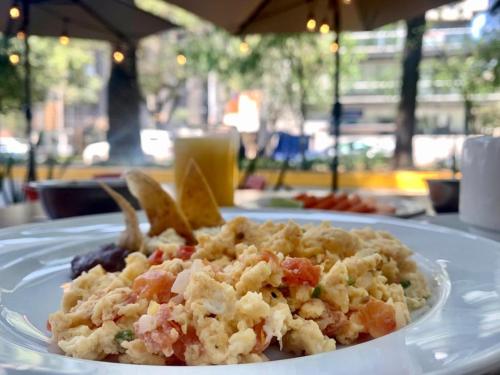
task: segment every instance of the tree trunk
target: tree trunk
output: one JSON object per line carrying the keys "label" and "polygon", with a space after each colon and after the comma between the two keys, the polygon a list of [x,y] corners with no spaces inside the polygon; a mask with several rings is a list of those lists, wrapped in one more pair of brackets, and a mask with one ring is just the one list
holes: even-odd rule
{"label": "tree trunk", "polygon": [[471,134],[471,126],[473,117],[472,114],[472,101],[466,95],[464,98],[464,133],[466,136]]}
{"label": "tree trunk", "polygon": [[144,160],[144,155],[141,147],[140,130],[140,113],[141,95],[138,83],[136,61],[136,45],[128,45],[123,62],[119,64],[113,63],[108,86],[108,106],[109,128],[107,134],[107,139],[110,146],[109,155],[109,161],[114,164],[130,164],[134,165],[141,164]]}
{"label": "tree trunk", "polygon": [[422,55],[422,42],[425,29],[425,13],[406,22],[407,30],[403,59],[403,64],[402,81],[399,105],[396,120],[396,144],[394,158],[394,168],[409,168],[413,167],[412,139],[415,131],[415,114],[417,94],[417,89],[419,77],[419,66]]}
{"label": "tree trunk", "polygon": [[305,100],[306,100],[305,85],[304,69],[301,61],[297,61],[297,73],[299,85],[299,109],[300,113],[299,124],[300,135],[299,148],[301,159],[301,169],[305,171],[307,162],[306,159],[306,155],[307,143],[305,135],[305,131],[306,109],[307,111]]}

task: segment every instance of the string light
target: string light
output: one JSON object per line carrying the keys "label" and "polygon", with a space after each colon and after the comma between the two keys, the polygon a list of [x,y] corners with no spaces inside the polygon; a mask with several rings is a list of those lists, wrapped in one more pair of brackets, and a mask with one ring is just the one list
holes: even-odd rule
{"label": "string light", "polygon": [[320,26],[319,30],[321,34],[326,34],[330,31],[330,27],[328,23],[325,18]]}
{"label": "string light", "polygon": [[9,57],[9,61],[12,65],[16,65],[19,64],[20,60],[20,55],[17,53],[10,53],[8,59]]}
{"label": "string light", "polygon": [[337,52],[339,48],[338,42],[337,44],[334,40],[330,45],[330,52],[333,53]]}
{"label": "string light", "polygon": [[307,20],[306,24],[307,30],[312,32],[312,31],[316,30],[316,25],[317,23],[315,19],[314,20],[314,16],[311,11],[310,13],[309,11],[309,15],[307,16]]}
{"label": "string light", "polygon": [[26,34],[23,30],[19,30],[16,34],[16,38],[19,40],[24,40],[26,38]]}
{"label": "string light", "polygon": [[124,61],[125,57],[124,53],[119,50],[115,50],[112,55],[113,59],[114,62],[118,64],[122,63]]}
{"label": "string light", "polygon": [[187,63],[187,59],[185,55],[181,54],[178,54],[176,58],[177,63],[182,66],[186,64]]}
{"label": "string light", "polygon": [[250,49],[249,44],[245,41],[244,40],[240,42],[239,49],[242,54],[246,54],[248,53]]}
{"label": "string light", "polygon": [[60,44],[65,46],[69,44],[70,43],[70,39],[68,35],[64,34],[62,34],[59,38],[59,40]]}
{"label": "string light", "polygon": [[60,44],[65,46],[69,44],[70,43],[70,39],[67,29],[68,31],[68,23],[69,21],[66,17],[65,19],[64,17],[63,22],[62,32],[59,38],[59,40]]}
{"label": "string light", "polygon": [[13,4],[10,8],[9,11],[9,15],[11,19],[18,19],[21,15],[21,11],[18,5],[17,4]]}

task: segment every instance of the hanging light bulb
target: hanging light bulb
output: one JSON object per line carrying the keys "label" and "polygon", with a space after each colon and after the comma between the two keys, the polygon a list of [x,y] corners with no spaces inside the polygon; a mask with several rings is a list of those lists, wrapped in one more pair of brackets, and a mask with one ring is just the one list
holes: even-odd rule
{"label": "hanging light bulb", "polygon": [[187,63],[187,59],[185,55],[181,53],[176,56],[176,60],[178,64],[182,66],[186,64]]}
{"label": "hanging light bulb", "polygon": [[337,52],[339,48],[339,46],[337,42],[333,41],[330,45],[330,52],[333,53]]}
{"label": "hanging light bulb", "polygon": [[352,0],[343,0],[343,3],[347,5],[350,5]]}
{"label": "hanging light bulb", "polygon": [[9,61],[12,65],[16,65],[19,64],[20,60],[20,55],[17,53],[10,53],[8,59],[9,57]]}
{"label": "hanging light bulb", "polygon": [[62,33],[61,34],[59,38],[59,40],[60,44],[65,46],[69,44],[70,42],[70,38],[68,32],[68,19],[64,18],[63,21]]}
{"label": "hanging light bulb", "polygon": [[19,30],[16,34],[16,38],[19,40],[24,40],[26,38],[26,34],[24,30]]}
{"label": "hanging light bulb", "polygon": [[118,64],[122,63],[124,61],[125,57],[124,53],[123,52],[119,50],[115,50],[112,55],[113,59],[114,62]]}
{"label": "hanging light bulb", "polygon": [[319,29],[320,33],[325,34],[326,34],[330,31],[330,27],[326,19],[324,19],[321,24]]}
{"label": "hanging light bulb", "polygon": [[240,43],[239,47],[240,53],[245,54],[247,54],[249,52],[250,48],[249,44],[244,40],[243,39]]}
{"label": "hanging light bulb", "polygon": [[62,34],[59,38],[59,40],[60,44],[65,46],[69,44],[70,43],[70,39],[68,35],[64,34]]}
{"label": "hanging light bulb", "polygon": [[312,12],[310,12],[307,19],[306,26],[307,30],[310,32],[311,32],[315,31],[317,24],[317,22]]}
{"label": "hanging light bulb", "polygon": [[10,8],[9,11],[9,15],[11,19],[18,19],[21,15],[21,10],[17,4],[13,4]]}

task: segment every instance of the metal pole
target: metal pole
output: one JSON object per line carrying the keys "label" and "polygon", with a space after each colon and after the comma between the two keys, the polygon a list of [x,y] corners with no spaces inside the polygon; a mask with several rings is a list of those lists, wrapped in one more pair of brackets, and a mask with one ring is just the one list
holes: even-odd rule
{"label": "metal pole", "polygon": [[23,29],[25,31],[24,46],[24,65],[25,75],[24,79],[25,99],[26,136],[28,140],[29,146],[27,171],[26,178],[27,182],[34,181],[36,180],[36,169],[35,150],[35,146],[32,141],[32,108],[31,85],[31,73],[30,56],[29,33],[30,9],[29,0],[23,0],[22,3]]}
{"label": "metal pole", "polygon": [[339,155],[339,145],[340,131],[342,108],[340,102],[340,32],[341,28],[340,21],[340,9],[338,0],[332,0],[331,2],[333,14],[333,29],[335,33],[335,42],[337,46],[334,56],[335,73],[334,74],[334,104],[332,109],[331,124],[333,128],[334,138],[334,154],[331,167],[332,175],[331,190],[334,192],[338,190],[338,177]]}

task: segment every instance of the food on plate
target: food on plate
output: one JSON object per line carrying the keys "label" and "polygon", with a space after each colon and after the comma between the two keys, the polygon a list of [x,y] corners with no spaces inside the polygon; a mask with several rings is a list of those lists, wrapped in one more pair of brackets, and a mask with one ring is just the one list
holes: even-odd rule
{"label": "food on plate", "polygon": [[191,159],[188,164],[186,172],[181,184],[179,198],[178,198],[180,207],[193,229],[197,229],[205,227],[213,227],[222,225],[224,221],[220,212],[214,196],[205,178],[196,163]]}
{"label": "food on plate", "polygon": [[124,215],[126,228],[119,238],[117,242],[118,247],[130,251],[137,251],[142,245],[143,237],[139,225],[139,221],[135,209],[124,197],[106,184],[101,182],[100,185],[115,201],[120,208]]}
{"label": "food on plate", "polygon": [[[60,310],[49,316],[48,324],[56,344],[69,356],[95,360],[115,360],[125,363],[161,365],[192,365],[249,363],[269,360],[267,348],[272,346],[295,355],[308,355],[334,350],[339,345],[349,345],[388,334],[407,325],[411,320],[410,312],[424,306],[430,294],[425,278],[411,258],[412,251],[389,233],[368,228],[345,230],[326,222],[317,225],[296,223],[256,222],[244,217],[237,217],[219,226],[199,228],[192,233],[193,239],[170,225],[159,232],[153,231],[142,237],[141,247],[127,254],[124,268],[116,273],[98,264],[65,286]],[[155,194],[162,194],[139,174],[134,173],[135,193],[142,205],[147,198],[169,207],[155,207],[154,212],[171,214],[171,200],[144,195],[143,189]],[[159,222],[149,210],[148,220]]]}
{"label": "food on plate", "polygon": [[125,266],[125,259],[128,254],[127,250],[112,243],[101,246],[102,247],[95,251],[75,256],[71,262],[71,278],[73,279],[81,275],[83,272],[88,271],[98,265],[102,265],[103,269],[109,272],[114,272],[121,271]]}
{"label": "food on plate", "polygon": [[349,212],[362,213],[373,213],[389,215],[395,214],[396,208],[389,204],[383,204],[372,198],[361,197],[357,194],[349,194],[342,192],[338,193],[331,193],[321,197],[312,194],[302,193],[295,196],[293,199],[302,203],[303,208],[310,209],[317,209]]}
{"label": "food on plate", "polygon": [[193,244],[195,240],[191,226],[173,198],[163,189],[159,183],[149,176],[137,170],[133,170],[124,174],[130,191],[138,200],[141,206],[145,211],[151,226],[148,234],[151,236],[159,235],[168,228],[173,228],[180,236],[184,237],[189,244]]}
{"label": "food on plate", "polygon": [[125,259],[129,252],[132,252],[142,248],[143,237],[139,225],[139,221],[135,210],[129,202],[120,194],[104,183],[100,183],[101,187],[113,198],[123,212],[126,227],[119,237],[116,244],[108,244],[103,246],[97,250],[89,253],[75,256],[71,262],[71,277],[76,279],[83,271],[88,271],[99,264],[107,271],[112,272],[121,271],[125,265]]}

